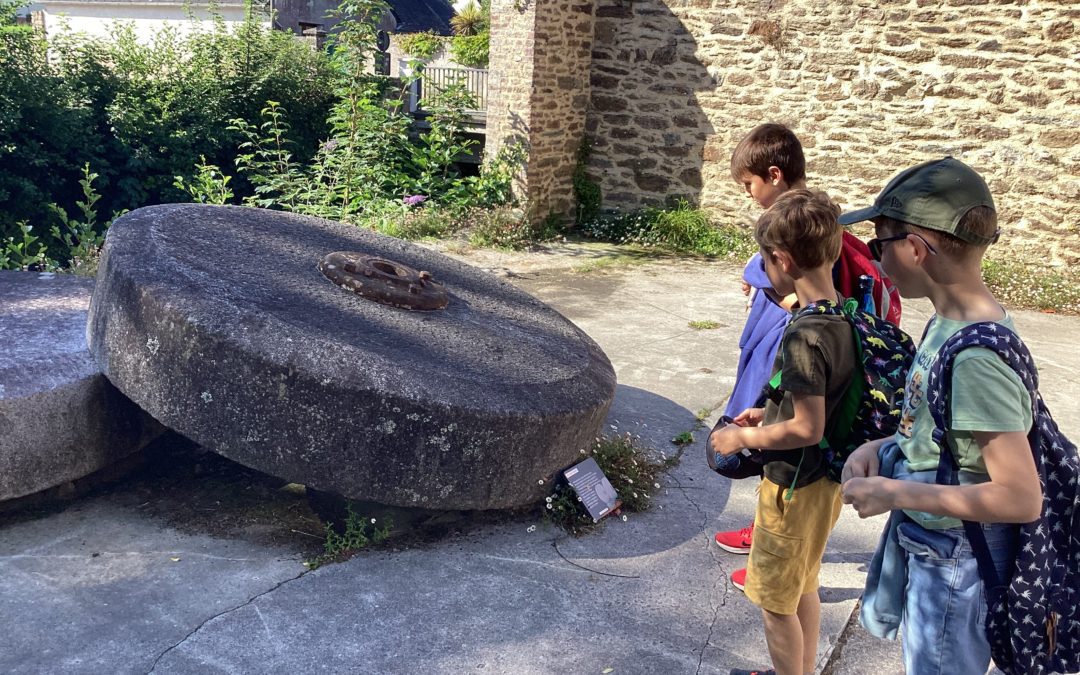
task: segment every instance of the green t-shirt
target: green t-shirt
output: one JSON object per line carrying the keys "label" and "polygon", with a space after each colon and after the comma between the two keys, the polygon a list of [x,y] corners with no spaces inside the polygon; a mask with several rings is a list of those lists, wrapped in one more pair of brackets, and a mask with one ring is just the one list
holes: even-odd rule
{"label": "green t-shirt", "polygon": [[[946,437],[961,468],[959,476],[961,485],[988,481],[987,472],[981,451],[971,432],[976,431],[989,432],[1028,431],[1032,424],[1031,401],[1027,390],[1014,370],[996,354],[988,349],[975,347],[964,350],[957,355],[953,368],[952,409],[952,427]],[[905,457],[907,471],[936,471],[939,463],[939,449],[932,437],[934,422],[926,402],[926,383],[941,347],[948,338],[973,322],[957,321],[935,316],[918,350],[907,380],[904,403],[896,439]],[[961,526],[960,520],[921,512],[905,511],[908,515],[928,529],[941,529]],[[999,323],[1013,331],[1013,320],[1008,314]]]}

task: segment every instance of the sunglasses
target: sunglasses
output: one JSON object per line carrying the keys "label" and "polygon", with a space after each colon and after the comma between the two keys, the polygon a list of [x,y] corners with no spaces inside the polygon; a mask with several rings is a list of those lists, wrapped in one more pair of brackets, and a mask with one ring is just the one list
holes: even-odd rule
{"label": "sunglasses", "polygon": [[937,253],[933,247],[922,235],[911,232],[907,232],[884,238],[876,238],[867,242],[868,247],[874,260],[881,263],[884,246],[884,244],[905,239],[910,236],[916,237],[923,242],[931,254],[936,255]]}

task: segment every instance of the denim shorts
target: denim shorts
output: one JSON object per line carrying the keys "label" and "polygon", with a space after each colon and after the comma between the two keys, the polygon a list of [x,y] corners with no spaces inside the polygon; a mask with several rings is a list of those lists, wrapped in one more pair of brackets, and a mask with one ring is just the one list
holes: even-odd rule
{"label": "denim shorts", "polygon": [[[915,675],[937,675],[942,672],[954,675],[985,675],[991,660],[990,648],[984,628],[987,611],[985,589],[968,540],[962,528],[939,530],[929,530],[908,519],[898,526],[898,539],[907,556],[908,578],[905,595],[905,613],[901,631],[906,672]],[[1018,526],[1008,524],[982,524],[983,532],[999,575],[1003,579],[1009,578],[1018,540]]]}

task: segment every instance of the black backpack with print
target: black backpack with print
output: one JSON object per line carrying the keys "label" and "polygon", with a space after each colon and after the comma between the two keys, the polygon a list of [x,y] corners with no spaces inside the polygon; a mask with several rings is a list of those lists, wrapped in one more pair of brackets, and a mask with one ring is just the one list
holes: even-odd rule
{"label": "black backpack with print", "polygon": [[1080,672],[1080,466],[1076,446],[1062,435],[1039,394],[1037,372],[1029,351],[1017,335],[997,322],[976,323],[957,332],[943,344],[930,374],[927,390],[928,406],[935,423],[934,439],[942,452],[936,482],[957,485],[959,467],[945,440],[945,430],[950,428],[949,384],[956,355],[967,347],[983,347],[994,351],[1015,370],[1030,393],[1033,409],[1033,425],[1028,435],[1043,493],[1043,511],[1036,521],[1020,526],[1017,557],[1007,579],[999,579],[979,524],[963,522],[986,590],[988,606],[986,629],[995,665],[1007,674]]}
{"label": "black backpack with print", "polygon": [[[906,333],[890,322],[860,309],[856,301],[848,299],[842,305],[831,301],[821,301],[809,304],[798,312],[793,320],[812,314],[840,315],[852,326],[856,353],[856,372],[818,446],[823,450],[829,478],[839,483],[844,464],[853,451],[865,442],[889,436],[896,432],[900,418],[907,373],[913,363],[915,351],[914,343]],[[777,389],[778,379],[774,377],[770,385]]]}
{"label": "black backpack with print", "polygon": [[[828,477],[839,483],[844,464],[854,450],[867,441],[888,436],[896,432],[903,400],[906,375],[913,361],[915,350],[914,343],[908,335],[890,322],[860,309],[857,301],[848,298],[842,305],[833,301],[820,301],[809,304],[794,315],[792,323],[808,315],[836,315],[844,317],[851,327],[856,351],[856,372],[832,417],[819,446],[823,452]],[[762,456],[760,450],[746,450],[726,457],[714,452],[706,439],[706,456],[710,468],[726,477],[737,479],[763,475]],[[764,406],[768,399],[780,405],[785,393],[778,371],[765,387],[756,407]],[[731,418],[725,416],[713,427],[715,431],[732,422]]]}

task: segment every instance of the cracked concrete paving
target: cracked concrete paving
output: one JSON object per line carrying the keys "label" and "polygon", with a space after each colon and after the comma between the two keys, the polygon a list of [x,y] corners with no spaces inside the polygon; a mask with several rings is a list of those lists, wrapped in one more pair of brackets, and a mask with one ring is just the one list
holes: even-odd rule
{"label": "cracked concrete paving", "polygon": [[[699,429],[681,462],[653,489],[654,510],[605,523],[597,532],[574,539],[529,514],[461,525],[435,541],[392,541],[345,561],[306,573],[299,548],[245,536],[229,537],[174,525],[186,515],[152,513],[125,496],[125,485],[80,499],[55,512],[0,525],[0,612],[5,644],[0,651],[0,672],[164,673],[322,671],[372,673],[472,671],[502,673],[719,673],[768,663],[759,613],[727,579],[746,560],[714,547],[711,533],[748,524],[755,503],[752,481],[728,482],[708,472],[700,455],[703,432]],[[564,245],[529,254],[472,253],[463,260],[498,271],[566,315],[597,340],[612,360],[620,381],[607,432],[639,434],[645,444],[671,455],[671,437],[697,427],[696,412],[705,409],[713,420],[732,382],[743,315],[737,264],[663,260],[594,274],[574,274],[569,268],[607,253],[597,248]],[[823,625],[818,662],[831,673],[901,672],[897,644],[876,641],[848,625],[883,519],[860,520],[846,508],[828,548],[822,573]],[[1016,318],[1042,365],[1046,398],[1067,432],[1076,437],[1078,386],[1067,377],[1080,361],[1065,345],[1080,319],[1023,313]],[[928,308],[911,302],[904,325],[916,334]],[[687,322],[710,319],[722,323],[716,330],[695,331]]]}

